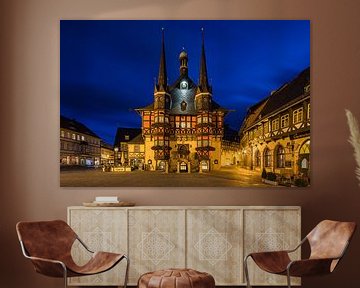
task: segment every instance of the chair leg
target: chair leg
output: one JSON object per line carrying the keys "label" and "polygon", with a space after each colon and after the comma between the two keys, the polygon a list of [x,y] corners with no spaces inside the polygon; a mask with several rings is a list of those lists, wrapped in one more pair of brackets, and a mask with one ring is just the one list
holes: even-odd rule
{"label": "chair leg", "polygon": [[249,277],[248,269],[247,260],[250,255],[247,255],[244,259],[244,270],[245,276],[247,287],[247,288],[251,288]]}
{"label": "chair leg", "polygon": [[63,272],[64,278],[63,276],[64,280],[64,288],[67,288],[68,287],[67,282],[67,271],[66,266],[62,264],[63,270],[64,268],[64,274]]}
{"label": "chair leg", "polygon": [[291,280],[290,276],[289,269],[287,269],[287,280],[288,288],[291,288]]}
{"label": "chair leg", "polygon": [[129,271],[129,267],[130,261],[128,257],[126,256],[123,257],[126,259],[126,270],[125,275],[124,284],[123,288],[127,288],[128,277]]}

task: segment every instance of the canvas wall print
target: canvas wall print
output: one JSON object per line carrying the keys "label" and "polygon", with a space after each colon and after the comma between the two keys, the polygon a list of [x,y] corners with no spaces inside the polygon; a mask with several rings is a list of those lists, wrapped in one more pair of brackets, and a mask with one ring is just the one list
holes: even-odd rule
{"label": "canvas wall print", "polygon": [[311,176],[310,109],[310,20],[203,21],[123,20],[61,20],[60,28],[60,186],[65,187],[272,187],[305,187],[310,185]]}

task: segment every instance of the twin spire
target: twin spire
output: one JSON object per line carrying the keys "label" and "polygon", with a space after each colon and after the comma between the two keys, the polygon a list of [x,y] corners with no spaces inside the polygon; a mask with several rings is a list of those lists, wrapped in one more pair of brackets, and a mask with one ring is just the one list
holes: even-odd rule
{"label": "twin spire", "polygon": [[164,32],[164,28],[162,28],[162,43],[159,68],[158,80],[157,91],[164,92],[167,90],[167,73],[166,69],[165,50]]}
{"label": "twin spire", "polygon": [[[203,92],[207,93],[211,92],[211,88],[208,81],[205,52],[204,35],[204,30],[202,27],[202,46],[201,53],[200,68],[198,88],[199,92]],[[156,87],[155,87],[157,92],[165,92],[167,89],[167,75],[165,55],[165,47],[164,32],[164,28],[162,28],[162,42],[160,60],[159,68],[158,81]],[[180,73],[187,75],[187,53],[183,50],[180,54]]]}

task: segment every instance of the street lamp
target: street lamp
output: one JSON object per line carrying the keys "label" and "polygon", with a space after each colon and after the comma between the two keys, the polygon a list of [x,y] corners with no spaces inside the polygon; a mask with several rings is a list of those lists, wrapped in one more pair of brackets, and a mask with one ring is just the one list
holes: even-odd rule
{"label": "street lamp", "polygon": [[115,168],[117,165],[117,161],[116,161],[118,157],[118,153],[119,149],[120,148],[116,147],[114,149],[115,154],[114,152],[114,164]]}

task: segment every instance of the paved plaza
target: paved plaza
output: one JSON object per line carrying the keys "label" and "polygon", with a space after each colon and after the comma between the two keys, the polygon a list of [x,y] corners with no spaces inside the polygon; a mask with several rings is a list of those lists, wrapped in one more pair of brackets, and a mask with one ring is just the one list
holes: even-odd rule
{"label": "paved plaza", "polygon": [[61,171],[60,176],[60,183],[61,187],[266,187],[270,185],[262,183],[260,173],[236,167],[225,167],[220,170],[207,173],[166,173],[158,171],[143,171],[121,172],[104,172],[100,170],[65,171]]}

